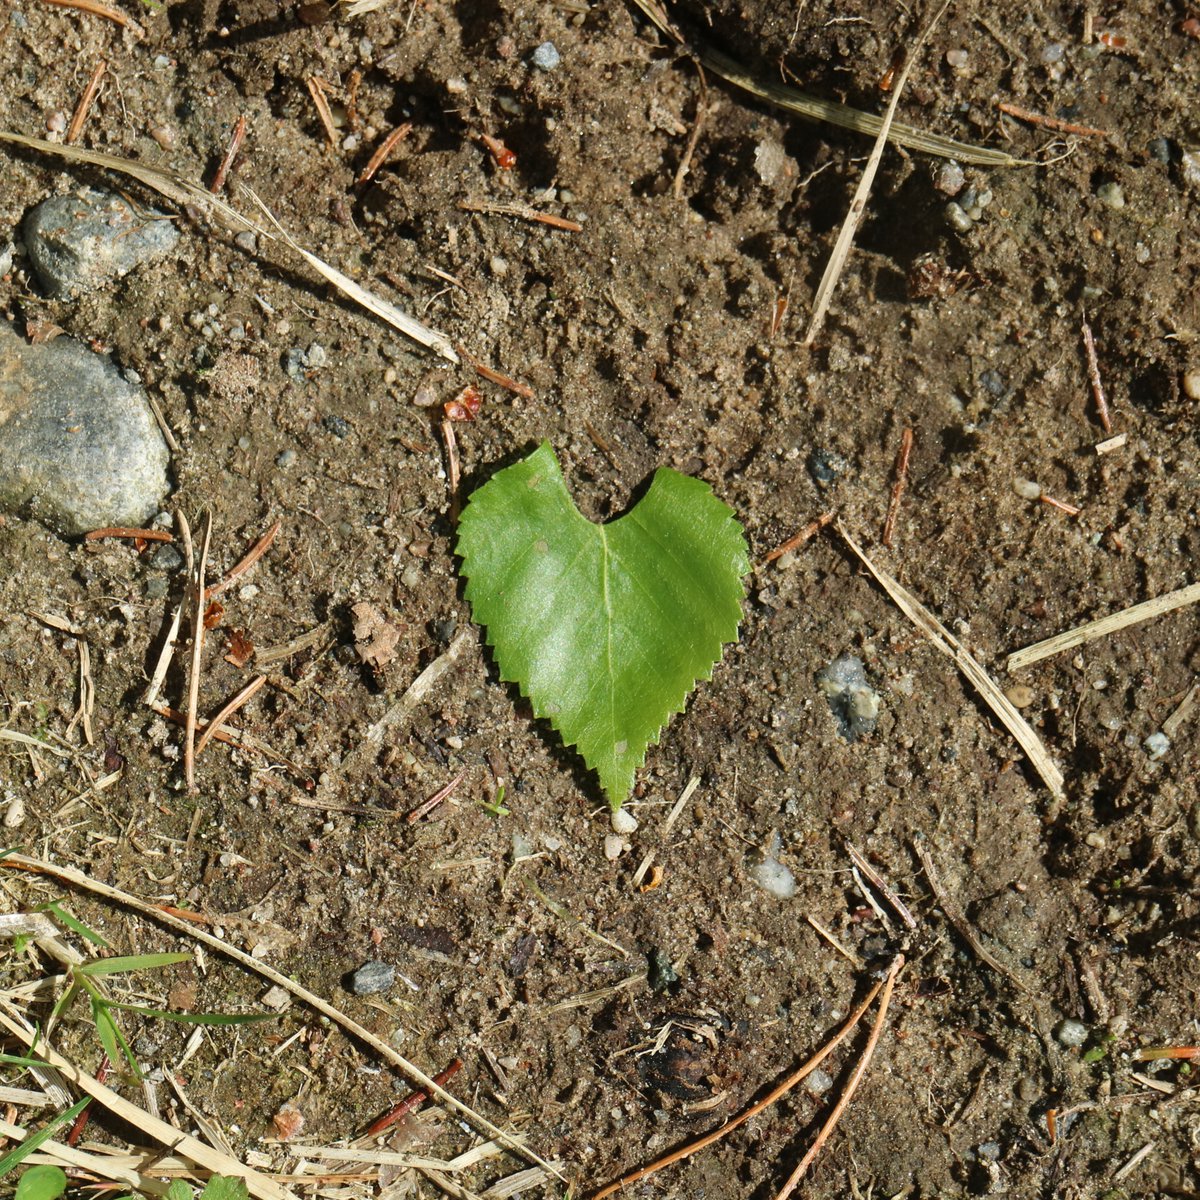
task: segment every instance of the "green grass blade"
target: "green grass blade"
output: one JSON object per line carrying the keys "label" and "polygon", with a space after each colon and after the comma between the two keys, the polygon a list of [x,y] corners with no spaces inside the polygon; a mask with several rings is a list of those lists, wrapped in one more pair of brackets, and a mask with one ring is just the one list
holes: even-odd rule
{"label": "green grass blade", "polygon": [[35,911],[41,911],[48,912],[67,928],[97,947],[106,949],[110,944],[97,932],[91,929],[68,912],[62,905],[62,900],[46,902],[36,907]]}
{"label": "green grass blade", "polygon": [[146,1016],[184,1024],[212,1026],[228,1026],[248,1024],[275,1019],[275,1014],[230,1014],[208,1013],[195,1014],[170,1011],[147,1006],[109,1001],[107,1007],[133,1012]]}
{"label": "green grass blade", "polygon": [[38,1132],[29,1136],[0,1160],[0,1179],[5,1176],[18,1166],[61,1128],[70,1124],[91,1101],[91,1097],[85,1097],[54,1118]]}
{"label": "green grass blade", "polygon": [[192,955],[185,952],[167,952],[115,957],[91,962],[80,968],[80,973],[90,978],[98,978],[112,975],[160,968],[166,966],[192,961]]}

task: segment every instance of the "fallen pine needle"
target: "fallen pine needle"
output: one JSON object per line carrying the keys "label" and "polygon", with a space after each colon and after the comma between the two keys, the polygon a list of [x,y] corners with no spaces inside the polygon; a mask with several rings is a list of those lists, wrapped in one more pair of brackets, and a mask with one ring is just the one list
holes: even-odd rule
{"label": "fallen pine needle", "polygon": [[102,3],[97,0],[42,0],[42,2],[55,6],[73,9],[95,15],[111,21],[123,27],[133,28],[140,36],[144,36],[139,26],[126,13]]}
{"label": "fallen pine needle", "polygon": [[818,1155],[847,1108],[868,1068],[882,1031],[889,1007],[896,978],[904,963],[904,955],[897,955],[884,982],[879,1008],[866,1046],[840,1098],[819,1132],[815,1141],[776,1196],[774,1200],[788,1200],[806,1171]]}
{"label": "fallen pine needle", "polygon": [[878,981],[841,1028],[823,1047],[800,1067],[740,1114],[715,1130],[608,1185],[592,1195],[590,1200],[601,1200],[693,1155],[722,1139],[769,1107],[795,1087],[825,1061],[837,1046],[851,1034],[884,986],[884,981]]}
{"label": "fallen pine needle", "polygon": [[[223,939],[171,916],[157,905],[95,879],[77,869],[14,853],[0,859],[0,868],[24,870],[58,879],[149,917],[189,939],[202,944],[273,983],[335,1023],[445,1105],[517,1155],[563,1179],[561,1173],[523,1144],[520,1137],[502,1130],[448,1092],[380,1037],[302,985]],[[182,1149],[182,1141],[194,1141],[168,1125],[173,1139],[166,1143],[206,1166],[204,1160]],[[76,1079],[77,1072],[72,1068],[72,1082],[107,1105],[99,1095],[95,1081],[87,1077]],[[234,1163],[238,1170],[232,1170],[223,1162],[217,1173],[246,1176],[251,1170]],[[292,1200],[292,1193],[276,1188],[266,1200]],[[138,1113],[142,1112],[117,1096],[120,1103]],[[202,1146],[209,1154],[217,1153]],[[0,1023],[7,1023],[1,1013]],[[53,1065],[60,1065],[46,1055]]]}
{"label": "fallen pine needle", "polygon": [[106,527],[87,532],[84,536],[84,541],[94,541],[112,538],[131,539],[141,539],[146,541],[173,542],[175,537],[169,532],[164,530],[129,527]]}
{"label": "fallen pine needle", "polygon": [[865,212],[867,203],[890,133],[899,101],[910,72],[930,34],[948,7],[949,0],[945,0],[941,6],[920,34],[895,82],[894,90],[877,133],[874,144],[855,191],[853,199],[822,277],[813,304],[813,310],[803,344],[810,348],[821,330],[839,279],[849,255],[857,229]]}
{"label": "fallen pine needle", "polygon": [[459,201],[459,208],[469,212],[509,216],[528,221],[545,225],[568,232],[582,232],[583,226],[578,222],[534,209],[524,205],[487,202],[464,201]]}
{"label": "fallen pine needle", "polygon": [[903,432],[895,467],[895,479],[883,530],[882,543],[884,547],[890,547],[901,502],[906,488],[910,457],[913,444],[913,432],[911,428],[906,427]]}
{"label": "fallen pine needle", "polygon": [[389,132],[374,152],[357,180],[357,185],[362,186],[369,182],[384,163],[396,145],[410,133],[413,127],[411,122],[405,122]]}
{"label": "fallen pine needle", "polygon": [[135,179],[181,206],[192,205],[238,231],[250,231],[267,240],[281,243],[305,260],[315,271],[350,299],[418,343],[431,349],[452,363],[459,363],[458,356],[448,338],[418,321],[388,301],[367,290],[333,266],[303,248],[291,237],[252,191],[246,190],[270,222],[270,228],[247,217],[200,185],[191,182],[178,175],[137,161],[0,130],[0,141],[121,173]]}
{"label": "fallen pine needle", "polygon": [[[188,681],[187,705],[185,711],[184,769],[186,786],[190,795],[198,791],[195,781],[195,745],[198,698],[205,627],[204,620],[205,592],[204,581],[211,538],[212,526],[211,511],[206,516],[200,555],[195,563],[195,572],[192,583],[195,600],[195,607],[191,622],[192,650]],[[190,551],[190,538],[187,533],[187,522],[180,513],[180,522]]]}
{"label": "fallen pine needle", "polygon": [[266,683],[267,676],[259,675],[238,692],[206,725],[195,746],[195,756],[198,757],[208,743],[226,720],[248,702],[251,697]]}
{"label": "fallen pine needle", "polygon": [[87,117],[99,91],[102,80],[107,71],[107,62],[101,59],[95,67],[83,92],[64,136],[64,144],[70,145],[78,139]]}
{"label": "fallen pine needle", "polygon": [[225,590],[238,578],[247,572],[263,555],[273,542],[281,527],[281,522],[277,519],[272,525],[251,548],[239,563],[235,565],[222,580],[205,589],[206,600],[211,599]]}
{"label": "fallen pine needle", "polygon": [[1200,600],[1200,582],[1198,582],[1092,621],[1019,650],[1010,655],[1007,662],[1007,671],[1013,672],[1046,658],[1194,603]]}
{"label": "fallen pine needle", "polygon": [[1064,780],[1060,770],[1048,753],[1036,733],[977,661],[923,604],[896,580],[870,560],[856,540],[839,524],[838,531],[844,541],[907,617],[921,630],[937,649],[950,658],[1025,752],[1031,764],[1056,798],[1064,799]]}
{"label": "fallen pine needle", "polygon": [[996,105],[999,111],[1019,120],[1058,132],[1081,136],[1109,137],[1110,133],[1105,130],[1071,123],[1064,120],[1039,114],[1007,102],[1001,102]]}
{"label": "fallen pine needle", "polygon": [[819,531],[833,520],[834,514],[832,510],[824,513],[804,527],[797,533],[766,555],[765,562],[769,563],[778,560],[812,538]]}

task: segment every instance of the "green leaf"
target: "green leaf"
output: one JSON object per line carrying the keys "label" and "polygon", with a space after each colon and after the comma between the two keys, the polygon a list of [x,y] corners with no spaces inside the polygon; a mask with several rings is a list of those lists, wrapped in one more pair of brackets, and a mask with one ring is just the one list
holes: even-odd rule
{"label": "green leaf", "polygon": [[240,1178],[223,1176],[213,1176],[206,1184],[200,1195],[200,1200],[249,1200],[248,1188],[244,1180]]}
{"label": "green leaf", "polygon": [[193,1200],[194,1193],[193,1190],[187,1182],[181,1179],[175,1179],[168,1186],[164,1200]]}
{"label": "green leaf", "polygon": [[17,1183],[14,1200],[55,1200],[65,1192],[67,1184],[66,1173],[60,1168],[53,1165],[36,1165],[28,1168],[21,1176]]}
{"label": "green leaf", "polygon": [[80,973],[93,978],[156,968],[191,961],[194,956],[184,952],[166,952],[127,956],[95,960],[81,967]]}
{"label": "green leaf", "polygon": [[585,519],[573,505],[553,450],[545,442],[527,458],[503,470],[473,494],[461,517],[457,547],[475,620],[485,625],[503,680],[517,683],[538,716],[547,719],[596,772],[613,808],[618,808],[628,795],[647,748],[672,714],[680,711],[697,680],[708,679],[725,643],[736,640],[749,561],[744,535],[731,510],[703,482],[662,467],[644,497],[627,514],[601,527]]}

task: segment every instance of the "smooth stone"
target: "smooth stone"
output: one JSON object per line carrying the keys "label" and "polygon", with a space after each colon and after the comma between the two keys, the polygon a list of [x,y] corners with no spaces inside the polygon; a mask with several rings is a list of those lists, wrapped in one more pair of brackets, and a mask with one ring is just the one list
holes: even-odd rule
{"label": "smooth stone", "polygon": [[396,973],[395,967],[391,964],[375,960],[366,962],[350,974],[347,980],[348,989],[355,995],[362,996],[386,992],[394,985]]}
{"label": "smooth stone", "polygon": [[136,210],[119,194],[86,187],[70,194],[51,197],[31,210],[25,219],[23,233],[29,256],[42,285],[52,297],[74,297],[126,274],[143,263],[158,260],[170,252],[180,237],[172,221],[154,210]]}
{"label": "smooth stone", "polygon": [[169,453],[142,390],[124,379],[108,356],[96,354],[66,335],[39,345],[30,345],[8,324],[0,321],[0,511],[32,517],[66,537],[109,526],[141,526],[156,514],[168,489]]}

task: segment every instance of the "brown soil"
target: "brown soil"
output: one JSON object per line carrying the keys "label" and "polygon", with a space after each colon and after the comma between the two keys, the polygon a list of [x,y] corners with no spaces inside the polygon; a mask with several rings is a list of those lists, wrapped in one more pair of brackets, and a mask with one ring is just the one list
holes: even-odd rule
{"label": "brown soil", "polygon": [[[0,742],[0,797],[26,815],[5,837],[139,894],[210,915],[229,938],[337,1002],[432,1073],[461,1054],[457,1092],[567,1165],[581,1195],[731,1117],[821,1043],[903,944],[909,960],[869,1075],[801,1193],[810,1197],[1195,1195],[1200,1182],[1193,1070],[1132,1061],[1138,1046],[1197,1042],[1200,821],[1194,721],[1157,762],[1142,747],[1197,679],[1196,611],[1187,609],[1002,678],[1008,651],[1194,580],[1200,455],[1184,374],[1196,371],[1198,184],[1180,154],[1196,144],[1200,53],[1185,2],[1094,7],[1094,25],[1125,44],[1083,46],[1081,5],[961,2],[939,27],[900,107],[906,122],[1032,156],[1058,135],[997,116],[998,101],[1110,131],[1048,167],[965,172],[993,201],[965,234],[949,228],[933,160],[889,151],[825,331],[812,352],[801,347],[810,301],[870,143],[766,109],[696,70],[624,3],[524,5],[395,0],[373,15],[305,26],[287,0],[119,0],[148,36],[35,0],[14,0],[0,16],[0,128],[42,136],[53,113],[70,114],[98,58],[110,69],[82,143],[208,180],[241,113],[250,132],[230,185],[250,184],[305,245],[534,390],[530,400],[485,383],[479,421],[456,426],[465,494],[540,439],[551,440],[584,512],[606,518],[661,464],[704,477],[743,519],[754,557],[741,642],[650,752],[630,809],[642,823],[618,862],[602,855],[609,815],[591,777],[503,684],[477,640],[377,755],[357,753],[368,731],[469,620],[457,575],[439,417],[473,372],[442,366],[281,259],[254,257],[185,215],[182,253],[75,303],[46,301],[18,262],[0,285],[0,308],[19,323],[50,319],[140,372],[179,442],[171,507],[214,519],[212,576],[223,574],[276,518],[282,532],[208,635],[200,708],[211,715],[254,674],[224,659],[236,630],[262,651],[321,628],[310,647],[266,666],[270,681],[239,718],[275,757],[211,745],[198,763],[199,794],[183,789],[179,731],[139,703],[184,579],[158,572],[128,543],[74,544],[11,516],[0,529],[0,714],[7,728],[76,746],[66,760]],[[242,1149],[261,1150],[277,1108],[295,1097],[316,1140],[353,1136],[405,1086],[362,1050],[296,1007],[272,1024],[213,1036],[183,1070],[192,1097]],[[721,3],[674,13],[689,37],[726,49],[756,74],[880,111],[879,78],[917,29],[902,5]],[[1055,804],[1001,726],[827,531],[770,567],[765,554],[826,509],[877,545],[903,428],[916,431],[909,483],[891,550],[875,552],[999,678],[1030,688],[1026,713],[1065,772],[1068,800]],[[863,1034],[831,1061],[832,1091],[798,1091],[716,1147],[632,1190],[635,1196],[772,1197],[802,1153],[862,1050]],[[884,703],[874,735],[841,741],[813,675],[844,650],[862,656]],[[33,203],[90,175],[24,152],[5,156],[0,248]],[[852,843],[911,905],[918,928],[884,927],[849,874]],[[357,70],[358,147],[330,150],[304,82],[319,75],[339,106]],[[260,982],[212,959],[192,978],[199,1010],[254,1007]],[[175,947],[169,934],[80,898],[73,906],[122,952]],[[368,602],[401,632],[392,661],[374,670],[356,651],[351,607]],[[1122,448],[1103,456],[1079,332],[1087,312]],[[84,632],[95,680],[94,745],[81,745],[78,641],[28,614],[59,614]],[[945,893],[1007,975],[989,968],[951,926],[915,855],[919,843],[935,856]],[[775,900],[746,871],[777,832],[798,894]],[[462,200],[528,204],[584,223],[581,234],[460,208]],[[376,956],[405,976],[382,1000],[350,997],[342,976]],[[146,1065],[175,1063],[188,1031],[152,1022],[136,1033]],[[922,254],[965,285],[940,298],[913,296],[907,278]],[[380,137],[406,119],[414,130],[366,190],[354,183]],[[414,825],[403,815],[464,769],[455,797]],[[296,382],[282,360],[316,341],[329,362]],[[590,1002],[585,995],[644,974],[652,958],[679,976],[657,992],[643,978]],[[450,1158],[470,1140],[449,1122],[423,1151]],[[520,1164],[496,1159],[465,1178],[476,1193]],[[1081,510],[1075,517],[1017,494],[1020,479]],[[664,876],[654,891],[633,887],[635,868],[651,851]],[[663,818],[693,774],[702,782],[666,837]],[[563,56],[556,71],[531,69],[531,51],[550,38]],[[518,162],[500,171],[479,134],[501,137]],[[699,111],[705,115],[680,195],[674,186]],[[1088,1026],[1081,1048],[1054,1036],[1064,1017]],[[83,1028],[72,1050],[91,1069],[100,1051]],[[8,905],[47,897],[9,877]],[[811,915],[860,961],[847,961],[813,930]],[[838,478],[814,482],[814,451],[832,459]],[[164,695],[183,706],[182,654]],[[503,778],[508,815],[484,811]],[[28,959],[10,959],[6,983],[29,977]],[[593,932],[555,915],[533,884]],[[508,1065],[503,1093],[485,1053]],[[92,793],[118,759],[120,782]]]}

